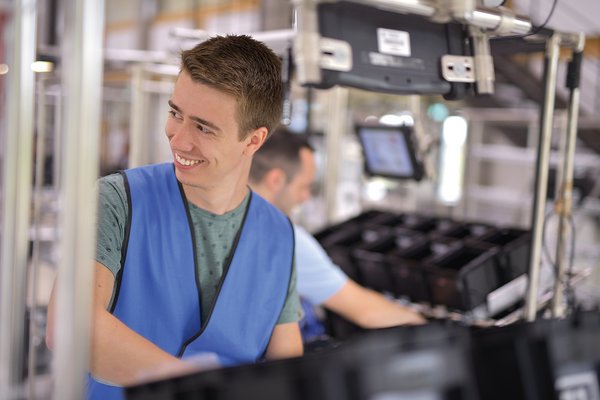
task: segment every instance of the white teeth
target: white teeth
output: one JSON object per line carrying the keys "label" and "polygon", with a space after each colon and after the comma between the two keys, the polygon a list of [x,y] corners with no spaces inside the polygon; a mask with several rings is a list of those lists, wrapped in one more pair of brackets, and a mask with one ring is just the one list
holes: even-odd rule
{"label": "white teeth", "polygon": [[189,160],[184,158],[180,156],[176,153],[175,156],[176,160],[181,164],[187,166],[192,166],[197,164],[201,162],[202,161],[196,160]]}

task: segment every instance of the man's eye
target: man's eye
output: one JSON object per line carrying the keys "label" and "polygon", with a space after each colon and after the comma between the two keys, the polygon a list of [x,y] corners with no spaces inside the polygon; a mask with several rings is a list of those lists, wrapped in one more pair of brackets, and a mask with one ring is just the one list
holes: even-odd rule
{"label": "man's eye", "polygon": [[203,133],[212,134],[212,131],[210,129],[203,125],[198,124],[197,126],[196,124],[196,128]]}
{"label": "man's eye", "polygon": [[168,112],[172,117],[176,118],[180,118],[180,116],[178,112],[174,110],[169,110]]}

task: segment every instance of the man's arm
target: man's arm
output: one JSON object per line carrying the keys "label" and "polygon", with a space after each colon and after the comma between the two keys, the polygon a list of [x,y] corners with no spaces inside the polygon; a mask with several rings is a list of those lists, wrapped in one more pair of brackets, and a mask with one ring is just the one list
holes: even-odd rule
{"label": "man's arm", "polygon": [[422,324],[426,322],[424,318],[418,313],[400,305],[386,298],[377,292],[363,287],[349,279],[341,289],[323,303],[323,306],[330,310],[339,314],[350,321],[364,328],[381,328],[407,324]]}
{"label": "man's arm", "polygon": [[269,360],[287,358],[299,356],[303,355],[303,347],[301,335],[298,323],[296,322],[289,323],[277,324],[274,329],[265,354],[265,358]]}
{"label": "man's arm", "polygon": [[[112,294],[114,282],[114,278],[110,270],[96,261],[93,306],[91,363],[90,368],[92,374],[98,378],[119,385],[125,385],[133,383],[144,375],[152,374],[154,376],[175,374],[189,370],[189,364],[169,354],[129,328],[107,310]],[[54,335],[55,314],[54,307],[55,287],[50,298],[46,339],[49,348],[53,349],[55,344]]]}

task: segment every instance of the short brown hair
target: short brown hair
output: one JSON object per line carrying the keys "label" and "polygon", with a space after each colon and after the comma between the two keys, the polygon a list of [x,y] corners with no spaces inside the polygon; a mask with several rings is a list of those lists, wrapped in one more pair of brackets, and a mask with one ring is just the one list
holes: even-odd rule
{"label": "short brown hair", "polygon": [[207,85],[231,95],[237,99],[237,109],[235,117],[240,129],[240,139],[244,139],[249,132],[260,127],[266,127],[270,134],[278,125],[282,115],[283,99],[283,85],[281,75],[281,62],[271,49],[264,44],[246,35],[229,35],[213,37],[197,45],[193,48],[182,52],[181,57],[182,62],[181,69],[189,73],[193,81]]}
{"label": "short brown hair", "polygon": [[288,182],[292,180],[301,167],[301,162],[300,153],[303,148],[314,152],[314,148],[310,144],[306,135],[293,133],[281,126],[266,140],[258,151],[254,154],[250,174],[250,182],[255,184],[260,183],[268,172],[276,168],[280,168],[285,172]]}

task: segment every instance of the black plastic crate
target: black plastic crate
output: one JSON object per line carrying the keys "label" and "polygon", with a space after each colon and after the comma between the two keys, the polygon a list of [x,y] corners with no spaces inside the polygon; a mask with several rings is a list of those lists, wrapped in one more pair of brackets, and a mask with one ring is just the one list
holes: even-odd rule
{"label": "black plastic crate", "polygon": [[500,286],[500,282],[497,275],[496,260],[498,250],[491,246],[482,244],[468,243],[454,248],[446,253],[431,259],[427,268],[428,280],[433,304],[442,304],[452,309],[469,310],[486,302],[488,294]]}
{"label": "black plastic crate", "polygon": [[418,241],[409,246],[391,253],[387,259],[393,282],[393,287],[392,292],[398,296],[408,297],[412,301],[419,302],[423,301],[428,302],[432,302],[432,296],[428,279],[428,264],[430,260],[445,254],[460,243],[443,238],[439,238],[435,240],[423,237]]}
{"label": "black plastic crate", "polygon": [[[469,354],[469,332],[463,327],[432,324],[416,327],[400,327],[364,332],[334,348],[328,348],[299,357],[196,372],[181,376],[172,376],[153,381],[149,381],[125,388],[126,399],[135,400],[184,400],[188,399],[229,400],[247,399],[252,400],[274,399],[281,400],[335,400],[348,399],[359,400],[393,398],[414,399],[417,392],[420,399],[461,400],[477,400],[475,376],[471,366]],[[425,398],[421,393],[429,394]]]}
{"label": "black plastic crate", "polygon": [[344,341],[368,330],[359,326],[334,312],[325,309],[325,322],[324,320],[327,335],[332,338],[339,341]]}
{"label": "black plastic crate", "polygon": [[452,220],[441,220],[438,225],[437,229],[432,234],[454,239],[467,240],[477,240],[495,230],[493,227],[487,224],[479,223],[463,223]]}
{"label": "black plastic crate", "polygon": [[363,228],[366,226],[377,227],[377,226],[386,225],[377,221],[385,221],[391,218],[394,218],[396,214],[387,211],[377,210],[368,210],[349,219],[325,228],[314,235],[320,242],[324,241],[329,235],[334,234],[349,227],[354,227]]}
{"label": "black plastic crate", "polygon": [[352,257],[352,251],[356,248],[376,240],[382,233],[371,230],[365,230],[357,223],[342,224],[335,230],[330,231],[326,236],[322,236],[320,242],[334,263],[336,264],[352,279],[360,282],[360,276]]}
{"label": "black plastic crate", "polygon": [[337,225],[328,227],[323,230],[313,234],[316,240],[326,249],[338,245],[345,246],[350,245],[361,240],[362,238],[362,229],[358,224],[351,222],[347,222]]}
{"label": "black plastic crate", "polygon": [[402,224],[406,216],[400,213],[384,212],[379,215],[372,218],[368,221],[371,224],[380,226],[393,227]]}
{"label": "black plastic crate", "polygon": [[448,323],[438,323],[433,321],[426,325],[414,327],[396,327],[368,332],[353,338],[344,343],[352,350],[351,365],[346,374],[351,382],[353,396],[347,399],[365,400],[370,399],[428,399],[451,400],[478,400],[475,377],[470,356],[470,337],[466,328]]}
{"label": "black plastic crate", "polygon": [[600,347],[598,337],[600,326],[600,313],[596,311],[577,312],[563,319],[539,319],[534,322],[520,322],[503,327],[476,329],[472,331],[473,363],[479,388],[480,398],[492,400],[501,399],[534,400],[571,399],[596,399],[600,390]]}
{"label": "black plastic crate", "polygon": [[394,292],[394,281],[387,260],[388,255],[395,253],[411,245],[420,239],[419,233],[406,231],[400,234],[387,234],[374,241],[358,247],[352,253],[353,260],[358,272],[360,283],[375,290],[385,292]]}
{"label": "black plastic crate", "polygon": [[392,292],[396,297],[405,297],[414,302],[431,302],[431,295],[428,287],[426,271],[421,263],[399,258],[395,256],[390,256],[387,260],[389,270],[391,274],[393,283]]}
{"label": "black plastic crate", "polygon": [[477,239],[480,241],[499,247],[498,262],[498,270],[499,278],[503,283],[507,283],[523,274],[528,272],[531,243],[531,235],[530,231],[513,228],[501,228],[491,230],[486,234]]}
{"label": "black plastic crate", "polygon": [[402,219],[395,227],[400,229],[404,229],[424,233],[429,233],[433,230],[435,230],[438,225],[438,219],[433,217],[425,216],[417,214],[404,214]]}

